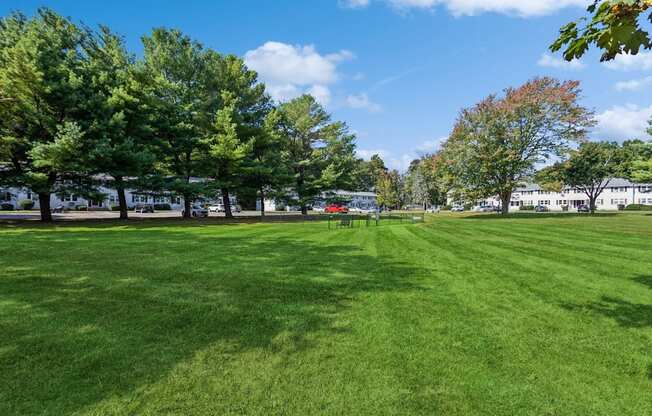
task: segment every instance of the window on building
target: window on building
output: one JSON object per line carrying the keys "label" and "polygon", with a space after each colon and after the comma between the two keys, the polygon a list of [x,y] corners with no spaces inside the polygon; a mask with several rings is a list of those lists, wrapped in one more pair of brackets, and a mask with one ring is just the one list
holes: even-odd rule
{"label": "window on building", "polygon": [[539,200],[538,203],[538,205],[550,205],[550,200]]}
{"label": "window on building", "polygon": [[12,199],[12,195],[10,192],[2,191],[4,192],[0,192],[0,201],[11,201]]}
{"label": "window on building", "polygon": [[77,202],[78,200],[78,196],[74,194],[63,194],[61,197],[62,202],[63,201],[70,202]]}
{"label": "window on building", "polygon": [[147,203],[148,201],[148,197],[149,196],[145,195],[132,194],[132,202],[135,203]]}
{"label": "window on building", "polygon": [[510,204],[510,206],[514,207],[518,207],[522,205],[522,201],[511,201]]}
{"label": "window on building", "polygon": [[604,205],[604,200],[602,199],[597,199],[596,201],[596,205]]}
{"label": "window on building", "polygon": [[157,196],[153,197],[153,202],[159,204],[167,203],[168,202],[168,198],[163,196]]}
{"label": "window on building", "polygon": [[625,198],[613,198],[615,199],[611,199],[611,204],[614,205],[627,205],[627,199]]}

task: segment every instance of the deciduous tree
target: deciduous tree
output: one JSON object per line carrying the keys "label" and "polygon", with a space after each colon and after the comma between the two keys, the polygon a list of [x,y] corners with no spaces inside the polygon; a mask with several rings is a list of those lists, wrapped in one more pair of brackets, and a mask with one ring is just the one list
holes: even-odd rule
{"label": "deciduous tree", "polygon": [[454,187],[462,191],[470,201],[498,195],[501,201],[503,214],[507,214],[513,190],[532,175],[537,164],[546,161],[553,155],[562,155],[570,142],[585,140],[586,129],[594,124],[592,113],[578,103],[580,91],[578,82],[572,81],[561,82],[550,78],[539,78],[530,81],[518,88],[508,88],[502,97],[492,95],[475,106],[462,111],[450,136],[443,146],[447,166],[455,183]]}
{"label": "deciduous tree", "polygon": [[[641,27],[642,16],[652,8],[652,0],[594,0],[588,7],[589,18],[584,17],[561,28],[559,37],[549,48],[554,52],[564,49],[563,56],[569,61],[583,56],[592,44],[603,51],[601,61],[613,60],[617,55],[625,53],[635,55],[642,49],[652,49],[652,43],[648,31]],[[652,24],[652,12],[644,18]]]}

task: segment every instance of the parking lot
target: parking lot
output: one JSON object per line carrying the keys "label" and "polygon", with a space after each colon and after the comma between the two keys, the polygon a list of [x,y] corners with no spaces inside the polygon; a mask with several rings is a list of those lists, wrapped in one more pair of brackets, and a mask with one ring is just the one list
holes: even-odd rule
{"label": "parking lot", "polygon": [[[55,220],[88,220],[119,219],[119,211],[70,211],[63,213],[56,213],[52,215]],[[0,220],[40,220],[40,215],[38,211],[2,211],[0,214]],[[129,217],[135,219],[168,218],[181,218],[181,212],[173,210],[169,211],[157,211],[153,213],[137,213],[130,209]],[[260,216],[260,211],[244,211],[232,214],[236,217],[256,217]],[[296,215],[301,214],[296,212],[266,212],[266,215]],[[213,217],[217,218],[226,216],[222,213],[210,213],[208,217]]]}

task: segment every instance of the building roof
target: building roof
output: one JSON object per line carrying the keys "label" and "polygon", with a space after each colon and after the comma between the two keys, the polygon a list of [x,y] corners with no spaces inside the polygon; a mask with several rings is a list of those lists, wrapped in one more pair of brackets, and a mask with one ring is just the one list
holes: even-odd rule
{"label": "building roof", "polygon": [[[652,186],[652,183],[635,183],[623,178],[611,178],[607,187],[629,187],[648,186]],[[535,183],[529,183],[515,189],[516,192],[529,191],[533,191],[542,190],[543,188],[539,185]]]}

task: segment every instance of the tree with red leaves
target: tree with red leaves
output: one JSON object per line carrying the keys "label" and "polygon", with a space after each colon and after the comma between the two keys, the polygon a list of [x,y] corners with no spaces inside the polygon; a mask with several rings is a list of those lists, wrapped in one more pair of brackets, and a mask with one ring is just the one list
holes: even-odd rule
{"label": "tree with red leaves", "polygon": [[492,95],[470,108],[462,110],[451,134],[443,147],[443,154],[456,192],[471,201],[496,195],[500,198],[503,215],[508,212],[513,190],[533,175],[536,165],[544,162],[553,156],[565,154],[571,142],[580,142],[586,139],[587,129],[594,125],[593,113],[578,103],[580,96],[579,81],[561,81],[551,78],[536,78],[519,87],[506,89],[502,96]]}

